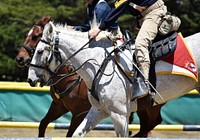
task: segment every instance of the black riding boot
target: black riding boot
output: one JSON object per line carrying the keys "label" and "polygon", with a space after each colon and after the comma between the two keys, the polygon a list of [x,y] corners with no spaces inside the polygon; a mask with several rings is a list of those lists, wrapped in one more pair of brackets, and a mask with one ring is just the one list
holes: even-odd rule
{"label": "black riding boot", "polygon": [[137,103],[138,109],[136,110],[141,110],[146,109],[152,107],[152,106],[154,102],[150,89],[150,87],[148,81],[144,81],[141,77],[137,77],[139,78],[135,78],[133,82],[133,92],[131,100],[132,101],[136,99],[137,99]]}
{"label": "black riding boot", "polygon": [[134,78],[133,85],[133,91],[131,101],[135,100],[136,99],[141,98],[147,95],[148,95],[149,89],[147,85],[146,85],[144,81],[141,77],[136,77],[138,78]]}

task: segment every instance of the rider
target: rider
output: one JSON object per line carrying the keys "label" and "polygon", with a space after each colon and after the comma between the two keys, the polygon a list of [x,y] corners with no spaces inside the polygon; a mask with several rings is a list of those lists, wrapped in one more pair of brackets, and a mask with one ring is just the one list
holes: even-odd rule
{"label": "rider", "polygon": [[140,29],[136,38],[135,43],[136,51],[135,49],[136,60],[139,68],[142,73],[143,73],[144,77],[143,76],[146,86],[147,84],[148,90],[149,92],[147,92],[137,95],[136,98],[140,98],[145,97],[147,96],[150,91],[150,88],[148,80],[149,78],[150,60],[149,55],[149,48],[148,48],[152,42],[155,38],[158,32],[158,27],[162,17],[163,16],[167,13],[167,9],[165,5],[164,4],[163,0],[117,0],[116,5],[118,5],[115,10],[114,10],[101,22],[100,26],[94,29],[89,32],[90,38],[95,38],[101,31],[106,29],[110,27],[119,17],[124,10],[128,9],[131,15],[138,17],[138,22],[140,26]]}
{"label": "rider", "polygon": [[[91,29],[91,25],[93,22],[94,18],[96,18],[96,22],[99,23],[101,23],[105,18],[111,11],[112,9],[109,5],[105,0],[85,0],[85,1],[87,5],[87,14],[89,18],[89,20],[86,24],[78,26],[68,26],[68,28],[71,28],[79,31],[86,32],[90,30]],[[108,28],[108,31],[115,35],[116,36],[117,34],[119,38],[122,36],[118,26],[118,24],[115,20]]]}

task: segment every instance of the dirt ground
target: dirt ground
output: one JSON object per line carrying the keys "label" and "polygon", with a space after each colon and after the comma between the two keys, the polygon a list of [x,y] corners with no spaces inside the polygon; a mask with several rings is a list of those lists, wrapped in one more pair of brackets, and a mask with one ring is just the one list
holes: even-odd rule
{"label": "dirt ground", "polygon": [[[37,137],[37,129],[29,128],[0,128],[0,138],[22,138],[33,137]],[[156,138],[200,138],[200,132],[196,131],[180,131],[176,132],[172,131],[152,131],[151,133],[151,137]],[[86,137],[116,137],[115,132],[113,131],[100,131],[94,130],[90,132],[89,132]],[[46,133],[46,137],[65,137],[67,130],[59,129],[47,129]],[[133,134],[137,133],[134,130]]]}

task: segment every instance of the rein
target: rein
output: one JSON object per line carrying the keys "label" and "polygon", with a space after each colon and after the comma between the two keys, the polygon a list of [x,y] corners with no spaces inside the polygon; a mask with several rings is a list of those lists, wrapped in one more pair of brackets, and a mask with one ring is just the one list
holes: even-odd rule
{"label": "rein", "polygon": [[44,69],[48,71],[51,75],[56,74],[50,70],[48,66],[49,65],[44,66],[32,64],[28,65],[36,68]]}
{"label": "rein", "polygon": [[64,61],[66,62],[70,60],[71,58],[77,54],[87,45],[94,39],[92,38],[79,49],[66,60]]}

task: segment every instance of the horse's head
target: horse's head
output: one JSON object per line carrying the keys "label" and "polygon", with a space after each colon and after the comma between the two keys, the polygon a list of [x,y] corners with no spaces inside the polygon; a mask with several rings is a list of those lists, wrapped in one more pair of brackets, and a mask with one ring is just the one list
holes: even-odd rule
{"label": "horse's head", "polygon": [[37,46],[30,65],[28,75],[28,81],[31,86],[35,86],[39,80],[40,82],[40,86],[42,86],[49,81],[49,79],[51,76],[56,74],[56,70],[60,68],[58,67],[61,66],[63,57],[66,57],[64,53],[61,51],[59,49],[56,42],[56,33],[54,37],[53,24],[52,22],[48,22],[50,23],[46,24],[44,29],[42,37]]}
{"label": "horse's head", "polygon": [[18,66],[23,67],[27,65],[29,65],[29,64],[31,60],[31,58],[34,53],[36,47],[39,41],[42,36],[44,27],[50,20],[52,20],[53,19],[49,16],[44,16],[42,19],[33,26],[27,35],[26,39],[25,39],[24,43],[20,49],[17,56],[16,57],[16,61],[18,65]]}

